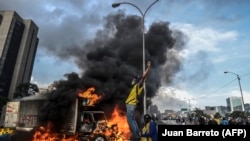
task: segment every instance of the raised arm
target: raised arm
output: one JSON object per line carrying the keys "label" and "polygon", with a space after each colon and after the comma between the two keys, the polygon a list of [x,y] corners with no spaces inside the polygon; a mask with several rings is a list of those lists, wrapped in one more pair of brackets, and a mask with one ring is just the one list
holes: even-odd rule
{"label": "raised arm", "polygon": [[146,81],[145,80],[148,75],[149,71],[151,67],[151,62],[149,60],[147,63],[147,67],[144,73],[141,78],[140,82]]}

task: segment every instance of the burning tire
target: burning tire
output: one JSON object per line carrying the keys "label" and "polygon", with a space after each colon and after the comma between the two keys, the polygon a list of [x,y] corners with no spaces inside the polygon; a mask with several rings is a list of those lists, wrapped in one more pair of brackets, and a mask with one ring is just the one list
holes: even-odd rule
{"label": "burning tire", "polygon": [[103,135],[96,135],[89,141],[107,141],[106,137]]}

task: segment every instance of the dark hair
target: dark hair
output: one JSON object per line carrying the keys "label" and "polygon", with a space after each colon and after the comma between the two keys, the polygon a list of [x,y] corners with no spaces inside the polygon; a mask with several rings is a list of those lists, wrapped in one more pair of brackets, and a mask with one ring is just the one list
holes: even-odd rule
{"label": "dark hair", "polygon": [[144,120],[151,120],[151,116],[149,114],[145,114],[144,116]]}
{"label": "dark hair", "polygon": [[140,75],[136,75],[136,77],[135,75],[133,79],[138,83],[140,81],[141,77]]}

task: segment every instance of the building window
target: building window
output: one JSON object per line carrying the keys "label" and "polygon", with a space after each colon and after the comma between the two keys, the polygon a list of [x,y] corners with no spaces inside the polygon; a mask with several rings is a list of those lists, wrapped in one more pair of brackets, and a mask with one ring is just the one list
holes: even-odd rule
{"label": "building window", "polygon": [[0,27],[2,22],[3,17],[4,16],[0,15]]}

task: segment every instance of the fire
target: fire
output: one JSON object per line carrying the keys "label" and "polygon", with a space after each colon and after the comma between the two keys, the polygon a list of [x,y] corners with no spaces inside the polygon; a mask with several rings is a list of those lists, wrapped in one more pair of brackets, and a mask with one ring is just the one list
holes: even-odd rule
{"label": "fire", "polygon": [[[110,126],[112,130],[111,135],[113,132],[113,137],[116,138],[116,141],[123,141],[129,139],[129,138],[131,134],[129,126],[127,121],[126,114],[117,107],[119,106],[116,106],[111,116],[111,117],[108,122],[108,126]],[[110,132],[107,132],[106,135],[110,134]]]}
{"label": "fire", "polygon": [[88,100],[86,104],[89,106],[94,106],[98,101],[99,103],[99,101],[102,97],[103,96],[98,96],[98,95],[93,92],[95,92],[95,88],[93,87],[89,88],[85,91],[80,93],[78,93],[79,98],[80,97]]}
{"label": "fire", "polygon": [[[118,106],[117,105],[112,113],[112,114],[110,119],[108,119],[107,124],[103,125],[105,123],[101,123],[97,124],[97,127],[93,132],[91,136],[93,137],[95,133],[96,134],[101,134],[105,135],[108,141],[123,141],[128,140],[131,134],[125,113],[118,108]],[[46,127],[41,126],[35,130],[35,132],[33,136],[33,140],[31,141],[79,141],[78,137],[78,133],[77,135],[65,137],[67,136],[65,134],[52,132],[53,124],[54,123],[49,122],[48,123],[46,126]],[[104,129],[103,127],[105,126],[106,128]]]}
{"label": "fire", "polygon": [[35,133],[34,133],[32,141],[60,141],[58,140],[63,141],[79,141],[77,136],[74,136],[66,138],[66,135],[64,134],[55,133],[51,131],[53,124],[50,122],[49,122],[46,127],[41,126],[35,130]]}
{"label": "fire", "polygon": [[[117,105],[116,105],[108,120],[107,121],[104,117],[104,120],[100,120],[100,119],[93,123],[90,122],[90,124],[95,124],[95,126],[91,126],[91,130],[93,130],[89,132],[87,130],[86,133],[88,132],[88,138],[90,141],[98,136],[106,138],[109,141],[123,141],[128,140],[131,134],[129,126],[127,121],[126,114],[125,112],[119,109]],[[77,129],[75,135],[71,135],[71,136],[53,130],[53,123],[49,122],[46,126],[41,126],[35,130],[32,141],[79,141],[82,136],[85,135],[85,131],[81,131]],[[82,92],[77,95],[83,99],[88,99],[87,106],[94,106],[102,97],[94,93],[95,89],[95,88],[91,87],[84,92]]]}

